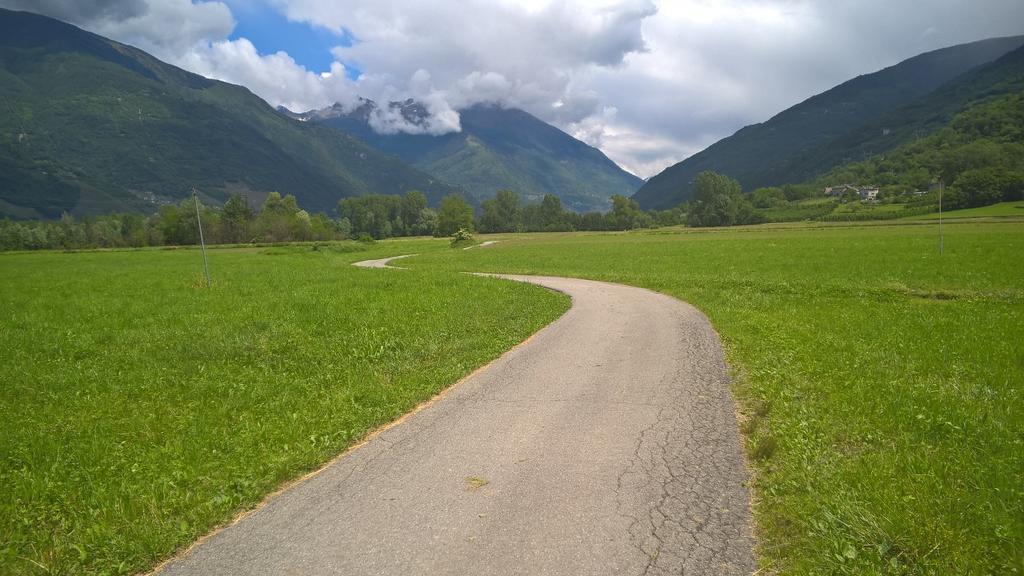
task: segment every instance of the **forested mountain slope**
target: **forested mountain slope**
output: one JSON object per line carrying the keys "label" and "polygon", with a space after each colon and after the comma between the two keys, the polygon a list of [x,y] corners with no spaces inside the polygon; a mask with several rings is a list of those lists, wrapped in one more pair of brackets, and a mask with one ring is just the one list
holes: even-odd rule
{"label": "forested mountain slope", "polygon": [[43,16],[0,9],[0,194],[0,216],[54,218],[65,212],[81,215],[126,210],[152,212],[158,205],[184,198],[195,185],[208,201],[223,201],[232,191],[247,192],[259,199],[271,190],[293,195],[309,210],[333,210],[341,197],[371,193],[399,193],[418,188],[434,202],[454,189],[434,178],[337,130],[284,117],[245,88],[204,78],[164,63],[139,50]]}
{"label": "forested mountain slope", "polygon": [[[746,189],[797,182],[868,153],[879,152],[902,144],[920,132],[942,124],[969,99],[984,94],[987,89],[1008,90],[1010,85],[1004,76],[1020,69],[1018,64],[1006,63],[988,71],[977,68],[997,60],[1024,45],[1024,36],[984,40],[924,53],[877,72],[857,77],[785,110],[764,123],[748,126],[651,178],[633,197],[645,208],[667,208],[691,198],[690,183],[699,172],[711,170],[736,178]],[[946,90],[943,86],[966,74],[958,87]]]}

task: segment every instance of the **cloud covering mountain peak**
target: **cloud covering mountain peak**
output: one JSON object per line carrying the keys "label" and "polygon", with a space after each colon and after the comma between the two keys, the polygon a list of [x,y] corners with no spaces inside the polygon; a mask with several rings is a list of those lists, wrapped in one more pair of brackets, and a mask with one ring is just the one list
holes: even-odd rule
{"label": "cloud covering mountain peak", "polygon": [[[295,110],[319,109],[336,102],[355,108],[360,94],[381,103],[415,98],[431,113],[427,124],[411,123],[388,107],[381,107],[374,125],[382,131],[441,133],[458,129],[458,110],[482,102],[521,108],[602,149],[614,160],[640,176],[649,176],[743,126],[758,121],[856,75],[872,72],[924,51],[987,37],[1022,33],[1024,6],[1019,0],[985,0],[983,7],[960,0],[929,0],[905,4],[882,0],[729,0],[437,0],[429,3],[391,0],[0,0],[0,6],[40,12],[141,48],[166,61],[207,76],[244,85],[269,102]],[[317,68],[284,51],[271,51],[235,32],[238,22],[272,19],[338,40],[324,51],[333,61]]]}

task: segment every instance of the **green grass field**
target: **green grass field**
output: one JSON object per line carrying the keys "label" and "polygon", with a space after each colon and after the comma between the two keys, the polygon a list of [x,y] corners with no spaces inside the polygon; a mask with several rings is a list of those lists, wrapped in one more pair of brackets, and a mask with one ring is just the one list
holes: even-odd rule
{"label": "green grass field", "polygon": [[936,230],[931,226],[843,226],[662,231],[621,234],[577,234],[513,237],[491,248],[456,254],[439,252],[404,261],[413,268],[565,275],[620,282],[650,288],[687,300],[706,312],[723,338],[736,378],[735,390],[744,414],[743,428],[756,472],[755,512],[763,567],[782,574],[1008,574],[1024,572],[1024,255],[1024,223],[951,225],[946,228],[945,255],[938,256]]}
{"label": "green grass field", "polygon": [[[943,219],[972,218],[984,218],[1017,217],[1024,218],[1024,201],[1015,201],[1011,202],[1004,202],[987,206],[950,211],[947,211],[942,214]],[[933,220],[938,219],[939,215],[937,212],[911,217],[907,219],[924,220]]]}
{"label": "green grass field", "polygon": [[363,252],[313,251],[310,246],[210,251],[214,288],[201,288],[201,256],[196,250],[0,254],[0,363],[3,367],[0,412],[0,574],[126,574],[143,570],[260,499],[285,481],[317,467],[379,425],[388,422],[528,336],[567,309],[567,298],[533,287],[435,271],[414,272],[363,270],[348,265],[354,260],[449,248],[445,240],[392,242]]}
{"label": "green grass field", "polygon": [[[200,289],[196,250],[0,255],[0,335],[7,344],[0,353],[6,372],[0,410],[8,424],[0,433],[0,573],[114,573],[138,570],[254,503],[280,483],[327,460],[370,428],[393,418],[556,317],[568,303],[542,289],[458,274],[467,271],[556,274],[622,282],[665,292],[694,303],[710,317],[727,347],[752,465],[761,562],[771,574],[999,574],[1024,572],[1024,223],[950,224],[941,258],[933,225],[800,226],[503,236],[500,244],[477,250],[449,250],[443,241],[385,241],[361,253],[315,252],[308,247],[213,251],[214,289]],[[403,261],[409,272],[352,269],[355,260],[407,253],[422,254]]]}

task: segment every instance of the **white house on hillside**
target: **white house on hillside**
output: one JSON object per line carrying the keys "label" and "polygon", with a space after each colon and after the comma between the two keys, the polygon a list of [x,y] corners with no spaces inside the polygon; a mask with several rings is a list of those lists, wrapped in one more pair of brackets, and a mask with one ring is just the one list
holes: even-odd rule
{"label": "white house on hillside", "polygon": [[879,193],[879,188],[875,187],[863,187],[858,190],[858,193],[862,201],[876,201]]}
{"label": "white house on hillside", "polygon": [[862,201],[876,201],[879,193],[879,188],[869,186],[865,187],[855,186],[847,184],[836,186],[825,187],[824,192],[826,196],[835,197],[840,197],[844,194],[851,192],[857,194]]}

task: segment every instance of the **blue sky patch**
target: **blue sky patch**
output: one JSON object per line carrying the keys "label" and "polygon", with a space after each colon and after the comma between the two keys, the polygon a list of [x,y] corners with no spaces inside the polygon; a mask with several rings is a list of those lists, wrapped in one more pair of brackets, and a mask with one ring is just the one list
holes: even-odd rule
{"label": "blue sky patch", "polygon": [[[319,73],[329,71],[331,64],[335,59],[330,50],[336,46],[351,46],[355,40],[347,33],[339,35],[327,29],[302,22],[290,22],[283,14],[268,6],[248,5],[244,7],[233,6],[233,14],[237,24],[229,39],[246,38],[253,43],[259,53],[265,56],[280,51],[287,52],[295,61],[312,72]],[[348,77],[355,80],[362,71],[346,63]]]}

